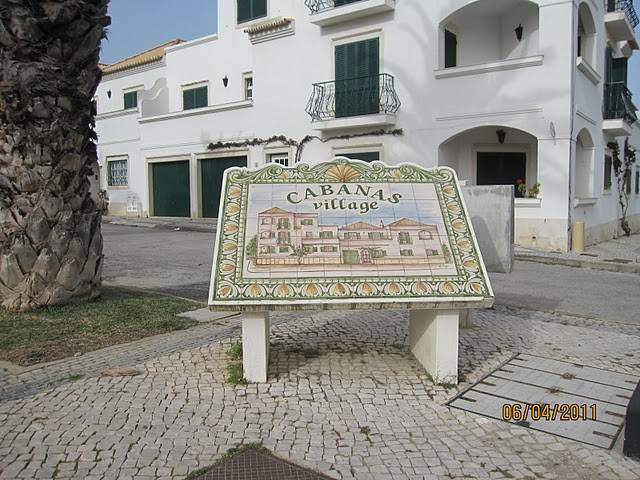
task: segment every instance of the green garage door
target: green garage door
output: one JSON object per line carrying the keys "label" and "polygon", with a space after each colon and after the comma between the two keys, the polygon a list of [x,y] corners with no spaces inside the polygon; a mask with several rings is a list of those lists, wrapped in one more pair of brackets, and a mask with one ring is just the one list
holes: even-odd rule
{"label": "green garage door", "polygon": [[206,218],[217,218],[218,216],[222,186],[223,172],[230,167],[247,167],[247,156],[239,156],[237,157],[228,157],[202,160],[200,163],[201,175],[202,209],[202,216]]}
{"label": "green garage door", "polygon": [[152,163],[152,170],[153,194],[153,206],[154,216],[179,217],[190,217],[190,196],[189,165],[189,161],[179,161],[177,162],[172,162]]}

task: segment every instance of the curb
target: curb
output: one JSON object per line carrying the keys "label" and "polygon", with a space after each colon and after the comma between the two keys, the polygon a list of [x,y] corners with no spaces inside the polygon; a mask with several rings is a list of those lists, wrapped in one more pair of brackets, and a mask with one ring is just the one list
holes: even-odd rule
{"label": "curb", "polygon": [[581,268],[606,271],[618,273],[625,273],[640,274],[640,264],[630,263],[626,264],[609,262],[581,260],[568,258],[554,257],[533,254],[523,253],[515,253],[515,259],[518,260],[553,265],[567,266],[577,268]]}
{"label": "curb", "polygon": [[181,231],[188,231],[206,233],[216,233],[216,226],[212,224],[184,223],[168,223],[148,221],[137,219],[136,220],[117,217],[103,217],[102,223],[114,225],[136,227],[155,229],[172,230],[178,229]]}

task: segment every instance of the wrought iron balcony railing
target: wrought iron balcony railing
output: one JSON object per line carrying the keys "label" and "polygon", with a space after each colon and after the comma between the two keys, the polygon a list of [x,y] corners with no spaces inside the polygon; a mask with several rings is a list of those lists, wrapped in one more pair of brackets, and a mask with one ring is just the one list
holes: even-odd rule
{"label": "wrought iron balcony railing", "polygon": [[633,29],[640,23],[640,20],[633,4],[633,0],[607,0],[607,12],[624,11],[626,14]]}
{"label": "wrought iron balcony railing", "polygon": [[636,107],[632,101],[632,95],[624,82],[615,82],[606,84],[605,83],[604,100],[604,111],[603,113],[604,119],[624,119],[628,124],[632,124],[638,120],[636,112]]}
{"label": "wrought iron balcony railing", "polygon": [[394,86],[394,77],[385,73],[377,75],[339,80],[314,84],[312,95],[307,104],[306,111],[314,121],[382,113],[392,114],[397,112],[401,103]]}
{"label": "wrought iron balcony railing", "polygon": [[337,7],[352,3],[354,3],[363,0],[305,0],[305,4],[310,10],[312,14],[317,13]]}

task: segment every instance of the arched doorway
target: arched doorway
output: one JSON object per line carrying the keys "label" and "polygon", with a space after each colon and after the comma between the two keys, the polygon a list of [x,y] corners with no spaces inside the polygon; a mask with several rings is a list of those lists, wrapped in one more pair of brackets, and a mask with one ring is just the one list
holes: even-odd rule
{"label": "arched doorway", "polygon": [[538,182],[538,145],[537,138],[529,133],[518,129],[498,125],[471,128],[455,135],[441,144],[439,148],[439,165],[446,165],[455,169],[460,179],[471,185],[514,185],[518,197],[534,196],[535,187]]}

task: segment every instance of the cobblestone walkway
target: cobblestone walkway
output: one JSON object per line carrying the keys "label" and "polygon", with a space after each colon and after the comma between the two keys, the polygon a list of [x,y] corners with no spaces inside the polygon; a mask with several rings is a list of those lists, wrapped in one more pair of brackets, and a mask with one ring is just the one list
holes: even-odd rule
{"label": "cobblestone walkway", "polygon": [[[126,344],[117,345],[75,357],[53,362],[47,365],[24,368],[18,367],[18,371],[8,371],[0,368],[0,402],[33,395],[45,389],[69,382],[71,378],[96,376],[108,368],[115,367],[127,367],[143,363],[150,359],[184,350],[211,344],[211,343],[240,333],[240,320],[232,318],[218,322],[200,325],[186,330],[159,335]],[[281,315],[273,322],[275,324],[289,320],[293,316]]]}
{"label": "cobblestone walkway", "polygon": [[[224,384],[227,350],[237,333],[233,326],[213,328],[207,325],[158,340],[120,347],[120,357],[111,358],[102,351],[65,362],[74,367],[55,374],[32,371],[21,394],[0,403],[0,478],[174,479],[212,463],[230,448],[242,443],[260,442],[280,456],[336,478],[449,480],[453,478],[589,480],[640,479],[640,465],[615,453],[442,406],[445,401],[519,351],[630,373],[640,371],[640,328],[510,309],[477,312],[473,329],[461,330],[460,365],[463,382],[457,388],[436,387],[407,351],[407,313],[385,311],[333,312],[277,316],[272,336],[272,356],[269,383],[235,387]],[[94,361],[112,367],[115,360],[123,366],[136,366],[145,372],[138,377],[96,378]],[[46,388],[38,376],[54,378],[76,369],[87,377]]]}

